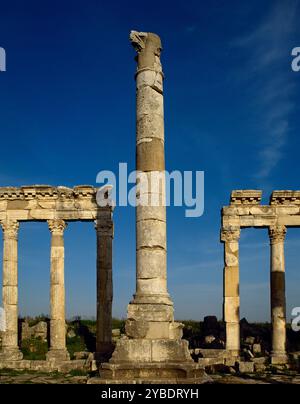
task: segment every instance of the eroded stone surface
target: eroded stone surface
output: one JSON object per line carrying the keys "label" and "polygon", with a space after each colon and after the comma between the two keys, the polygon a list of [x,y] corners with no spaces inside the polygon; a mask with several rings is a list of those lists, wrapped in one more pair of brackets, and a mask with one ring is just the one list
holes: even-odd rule
{"label": "eroded stone surface", "polygon": [[[18,231],[20,222],[33,221],[47,221],[51,235],[50,309],[51,313],[50,328],[50,350],[47,354],[47,360],[56,367],[70,358],[66,348],[65,311],[64,258],[64,231],[67,225],[67,221],[97,221],[97,275],[98,279],[97,308],[98,325],[97,340],[97,346],[105,347],[111,340],[112,260],[112,208],[108,206],[99,207],[96,199],[97,189],[86,185],[69,188],[61,186],[55,187],[44,185],[34,185],[19,187],[0,187],[0,223],[3,230],[3,303],[5,314],[6,331],[2,333],[2,349],[0,353],[0,365],[8,367],[28,366],[28,362],[22,361],[20,366],[19,361],[23,358],[18,346]],[[26,339],[32,335],[30,329],[24,325],[23,334],[27,334]],[[45,339],[46,326],[43,331],[40,336]],[[43,367],[48,366],[42,363]],[[37,362],[33,365],[38,366]]]}
{"label": "eroded stone surface", "polygon": [[271,362],[275,365],[285,364],[288,360],[286,353],[286,317],[284,244],[287,226],[300,226],[300,191],[274,191],[271,196],[269,205],[260,205],[262,195],[262,191],[256,190],[240,190],[231,192],[230,205],[222,209],[222,219],[221,240],[224,244],[224,304],[223,311],[226,324],[226,349],[239,356],[239,323],[239,258],[238,254],[240,229],[248,227],[268,228],[270,240],[271,285],[272,344],[272,355]]}

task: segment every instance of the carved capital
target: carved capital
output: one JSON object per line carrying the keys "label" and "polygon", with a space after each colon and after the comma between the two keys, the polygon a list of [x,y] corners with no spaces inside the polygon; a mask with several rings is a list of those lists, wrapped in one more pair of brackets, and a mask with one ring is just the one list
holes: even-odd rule
{"label": "carved capital", "polygon": [[105,221],[97,221],[96,219],[95,224],[95,228],[98,236],[108,236],[113,237],[114,235],[114,230],[113,221],[109,220]]}
{"label": "carved capital", "polygon": [[221,241],[224,242],[236,242],[239,240],[240,236],[240,228],[238,227],[230,227],[226,228],[223,228],[221,231]]}
{"label": "carved capital", "polygon": [[269,227],[269,231],[270,243],[272,244],[282,242],[284,242],[287,230],[285,225],[277,225],[275,226],[271,226]]}
{"label": "carved capital", "polygon": [[148,68],[155,71],[162,72],[160,58],[162,47],[161,41],[159,36],[153,33],[140,32],[134,31],[130,31],[130,40],[132,44],[138,55],[137,58],[138,66],[138,70]]}
{"label": "carved capital", "polygon": [[60,219],[50,219],[52,220],[48,220],[48,223],[49,229],[53,236],[54,235],[63,235],[63,233],[66,227],[67,227],[67,223],[64,220]]}
{"label": "carved capital", "polygon": [[4,234],[4,239],[8,238],[17,240],[18,236],[19,222],[16,220],[11,220],[13,219],[9,220],[2,220],[1,222],[1,226],[3,230]]}

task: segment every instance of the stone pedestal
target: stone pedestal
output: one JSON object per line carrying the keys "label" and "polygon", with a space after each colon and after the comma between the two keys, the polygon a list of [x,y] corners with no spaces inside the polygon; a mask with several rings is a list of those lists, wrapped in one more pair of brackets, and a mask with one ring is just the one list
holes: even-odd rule
{"label": "stone pedestal", "polygon": [[204,372],[203,366],[197,364],[193,362],[174,362],[149,363],[135,362],[132,361],[127,363],[120,363],[116,364],[108,363],[102,364],[101,370],[100,374],[102,378],[92,378],[88,380],[87,384],[198,384],[204,384],[212,381],[210,377]]}
{"label": "stone pedestal", "polygon": [[284,247],[284,243],[286,232],[286,227],[281,225],[269,227],[269,231],[271,250],[271,308],[272,330],[272,342],[271,363],[275,365],[285,364],[289,361],[286,352],[286,310],[285,287],[285,268]]}
{"label": "stone pedestal", "polygon": [[60,361],[69,360],[70,358],[69,354],[66,348],[66,337],[65,314],[65,296],[64,273],[64,241],[63,234],[66,224],[63,220],[54,219],[47,222],[52,235],[51,244],[51,265],[50,288],[50,313],[51,317],[50,322],[50,349],[47,355],[47,360],[53,360]]}
{"label": "stone pedestal", "polygon": [[137,180],[136,237],[136,292],[129,304],[126,325],[126,336],[118,341],[111,360],[101,366],[99,384],[113,381],[138,383],[147,382],[169,382],[180,378],[199,382],[204,373],[203,368],[194,363],[189,353],[187,341],[182,340],[182,324],[174,322],[173,303],[167,291],[165,178],[164,143],[163,78],[160,56],[162,47],[160,39],[156,34],[132,31],[130,37],[132,44],[137,52],[136,95],[136,150]]}
{"label": "stone pedestal", "polygon": [[239,312],[240,303],[239,290],[239,246],[240,228],[236,227],[229,227],[227,228],[223,228],[221,234],[221,241],[224,242],[224,291],[223,314],[224,320],[226,324],[226,350],[230,352],[232,356],[237,357],[240,355],[240,335]]}
{"label": "stone pedestal", "polygon": [[15,220],[2,220],[1,224],[3,231],[3,240],[4,244],[3,251],[3,279],[2,296],[5,319],[6,326],[6,330],[3,334],[2,343],[2,350],[0,353],[0,360],[11,360],[9,361],[21,360],[23,356],[18,347],[18,235],[19,223]]}

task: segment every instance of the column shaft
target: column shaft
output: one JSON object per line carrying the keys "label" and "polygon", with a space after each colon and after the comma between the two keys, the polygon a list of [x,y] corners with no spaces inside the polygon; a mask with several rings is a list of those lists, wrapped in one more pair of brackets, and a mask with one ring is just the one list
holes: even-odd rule
{"label": "column shaft", "polygon": [[15,220],[7,220],[0,222],[4,232],[3,259],[3,288],[2,290],[4,314],[5,316],[6,330],[3,335],[1,357],[8,359],[15,360],[22,359],[22,354],[19,350],[18,343],[18,233],[19,223]]}
{"label": "column shaft", "polygon": [[222,229],[221,239],[224,243],[224,259],[225,263],[224,268],[224,291],[223,314],[226,325],[226,349],[231,352],[235,356],[239,356],[240,350],[240,338],[239,309],[240,305],[239,288],[239,245],[238,241],[240,236],[240,229],[231,227]]}
{"label": "column shaft", "polygon": [[136,209],[136,289],[135,302],[172,304],[167,291],[166,233],[165,179],[164,138],[163,76],[160,58],[161,43],[159,37],[154,34],[147,34],[145,41],[146,47],[138,53],[138,67],[136,75],[136,162],[136,166],[138,173],[138,193],[137,197],[139,202]]}
{"label": "column shaft", "polygon": [[50,350],[47,355],[47,359],[68,360],[69,356],[66,347],[65,304],[64,264],[64,241],[63,234],[66,224],[63,220],[55,220],[57,219],[48,221],[49,228],[52,234],[51,245],[51,261],[50,284],[50,313],[51,317],[50,322]]}
{"label": "column shaft", "polygon": [[100,219],[96,222],[97,240],[97,319],[96,342],[96,352],[99,357],[110,355],[112,348],[112,310],[113,290],[112,267],[112,251],[113,229],[113,222],[110,220],[103,221]]}
{"label": "column shaft", "polygon": [[126,335],[131,338],[164,339],[178,340],[182,338],[182,325],[174,322],[173,303],[167,291],[167,257],[166,234],[166,206],[165,183],[164,132],[163,79],[163,74],[160,57],[162,47],[160,39],[156,34],[131,31],[130,38],[133,46],[137,52],[136,93],[136,154],[137,188],[136,227],[136,292],[128,307],[128,319],[126,323]]}
{"label": "column shaft", "polygon": [[271,277],[270,281],[271,287],[271,309],[272,331],[272,363],[276,364],[287,363],[286,348],[286,310],[285,287],[285,268],[284,247],[284,243],[286,232],[286,227],[278,225],[269,228],[271,255],[270,259],[271,265]]}
{"label": "column shaft", "polygon": [[180,372],[174,371],[171,378],[177,378],[182,371],[181,365],[187,362],[189,369],[193,369],[193,363],[188,348],[188,342],[181,339],[183,325],[174,321],[173,305],[167,290],[166,236],[165,175],[164,148],[163,89],[163,75],[160,61],[161,45],[160,39],[156,34],[143,32],[131,31],[130,36],[131,42],[137,52],[136,95],[136,158],[137,178],[136,197],[137,201],[136,216],[136,292],[128,306],[127,319],[125,325],[126,338],[119,339],[109,364],[106,368],[113,377],[125,377],[133,379],[150,378],[155,375],[155,379],[159,380],[161,374],[165,378],[168,371],[160,365],[168,362],[171,366],[180,363]]}

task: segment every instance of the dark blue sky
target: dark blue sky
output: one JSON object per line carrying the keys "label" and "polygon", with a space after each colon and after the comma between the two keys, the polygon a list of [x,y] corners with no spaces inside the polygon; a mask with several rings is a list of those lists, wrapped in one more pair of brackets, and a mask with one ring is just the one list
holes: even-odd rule
{"label": "dark blue sky", "polygon": [[[164,42],[162,59],[165,75],[166,162],[168,170],[205,170],[205,214],[195,219],[185,218],[183,208],[168,208],[168,260],[169,288],[175,303],[176,317],[200,319],[207,314],[222,315],[222,246],[219,242],[220,208],[229,202],[231,189],[263,189],[265,203],[273,189],[299,189],[300,74],[291,70],[291,50],[300,44],[300,5],[298,0],[163,1],[155,5],[133,1],[12,1],[0,4],[0,44],[7,52],[7,71],[0,73],[0,125],[1,145],[0,186],[38,184],[64,185],[95,184],[96,175],[101,169],[117,171],[119,162],[127,162],[130,170],[135,166],[135,56],[128,39],[130,29],[157,32]],[[49,232],[46,224],[27,223],[21,226],[19,241],[20,314],[49,313]],[[67,315],[81,314],[91,316],[95,314],[95,236],[92,224],[70,224],[65,233],[66,247],[66,271]],[[251,320],[269,320],[269,258],[268,237],[265,230],[248,230],[243,232],[241,240],[241,315]],[[114,276],[114,315],[123,317],[134,289],[135,273],[134,208],[115,209]],[[288,316],[293,306],[300,306],[299,231],[289,230],[286,244]]]}

